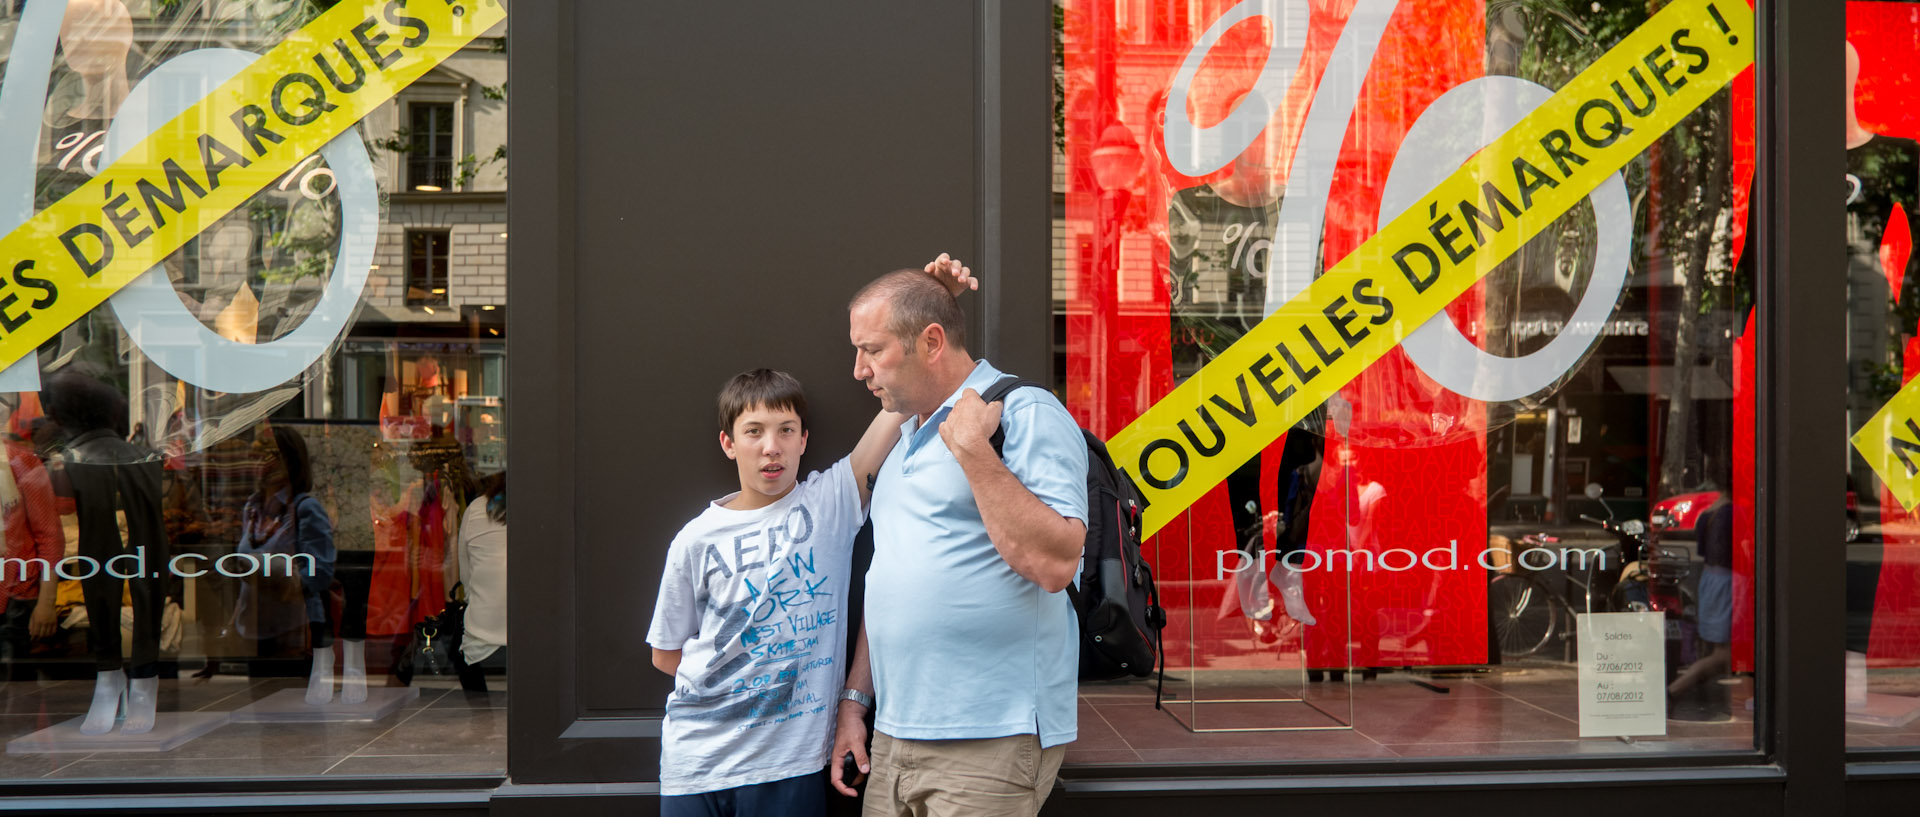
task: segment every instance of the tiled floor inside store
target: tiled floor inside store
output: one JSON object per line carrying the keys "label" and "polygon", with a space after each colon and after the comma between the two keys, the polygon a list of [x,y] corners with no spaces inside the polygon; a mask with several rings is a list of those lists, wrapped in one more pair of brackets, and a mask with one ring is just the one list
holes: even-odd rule
{"label": "tiled floor inside store", "polygon": [[[1381,671],[1371,679],[1352,678],[1351,727],[1317,731],[1193,732],[1167,711],[1156,710],[1151,680],[1081,687],[1079,740],[1068,748],[1069,764],[1297,761],[1407,757],[1561,756],[1580,754],[1625,754],[1747,750],[1753,746],[1754,718],[1745,705],[1752,692],[1750,679],[1734,679],[1720,685],[1727,711],[1709,720],[1668,720],[1665,738],[1580,739],[1575,668],[1567,664],[1545,663],[1448,674]],[[1279,698],[1288,690],[1303,690],[1323,711],[1310,710],[1297,703],[1223,703],[1204,706],[1200,726],[1236,728],[1288,725],[1334,725],[1347,718],[1346,682],[1303,683],[1300,671],[1266,671],[1248,671],[1235,678],[1216,679],[1205,698]],[[1169,674],[1168,689],[1185,689],[1185,679]]]}
{"label": "tiled floor inside store", "polygon": [[[1200,726],[1238,728],[1292,725],[1332,725],[1349,717],[1352,727],[1319,731],[1194,732],[1167,711],[1154,709],[1152,681],[1084,685],[1079,698],[1079,740],[1068,748],[1069,764],[1276,762],[1407,757],[1509,757],[1745,751],[1752,746],[1751,679],[1739,678],[1717,684],[1727,711],[1709,720],[1668,720],[1665,738],[1580,739],[1574,667],[1557,661],[1457,673],[1381,671],[1372,679],[1352,678],[1350,716],[1345,681],[1306,682],[1299,671],[1216,671],[1209,674],[1211,699],[1279,697],[1274,690],[1302,690],[1318,704],[1226,703],[1205,705]],[[0,754],[0,778],[100,779],[427,775],[502,775],[506,767],[506,696],[503,679],[495,677],[491,693],[471,696],[448,679],[415,679],[422,695],[380,722],[228,724],[166,753]],[[9,740],[84,714],[91,697],[91,681],[12,682],[0,690],[0,737]],[[221,675],[205,682],[162,680],[162,711],[231,711],[284,689],[301,689],[300,679],[251,679]],[[1848,725],[1848,744],[1855,750],[1920,745],[1920,720],[1899,726]],[[1873,691],[1920,698],[1920,671],[1874,672]],[[1171,673],[1168,692],[1184,692],[1186,676]]]}
{"label": "tiled floor inside store", "polygon": [[[422,694],[395,713],[375,722],[294,723],[230,723],[167,752],[112,752],[41,754],[0,754],[0,779],[59,778],[213,778],[418,775],[503,775],[506,767],[506,695],[504,678],[489,678],[490,693],[472,694],[460,690],[454,679],[414,679]],[[10,740],[85,714],[92,696],[91,680],[7,682],[0,692],[0,738]],[[229,712],[285,688],[304,688],[304,679],[219,676],[197,683],[191,678],[161,680],[160,711]]]}

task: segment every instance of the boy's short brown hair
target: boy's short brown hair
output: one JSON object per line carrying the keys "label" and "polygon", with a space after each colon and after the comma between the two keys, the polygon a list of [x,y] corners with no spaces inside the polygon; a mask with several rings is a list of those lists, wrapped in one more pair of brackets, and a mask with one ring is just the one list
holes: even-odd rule
{"label": "boy's short brown hair", "polygon": [[720,431],[731,435],[733,422],[742,414],[756,407],[791,410],[799,417],[802,432],[807,429],[809,418],[807,403],[801,383],[789,373],[762,368],[736,374],[722,388],[718,397]]}

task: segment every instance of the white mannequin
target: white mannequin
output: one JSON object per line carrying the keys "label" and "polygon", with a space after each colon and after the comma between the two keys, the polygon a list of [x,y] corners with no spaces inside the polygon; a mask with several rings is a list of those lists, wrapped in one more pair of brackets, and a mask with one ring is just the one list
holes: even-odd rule
{"label": "white mannequin", "polygon": [[321,705],[329,703],[333,696],[333,679],[334,659],[332,646],[314,648],[312,659],[312,667],[305,700],[309,705]]}
{"label": "white mannequin", "polygon": [[364,640],[350,639],[342,642],[343,665],[342,672],[341,700],[348,704],[356,704],[364,702],[367,698]]}
{"label": "white mannequin", "polygon": [[140,678],[129,681],[123,669],[98,673],[92,702],[88,713],[80,728],[81,734],[93,736],[102,735],[112,731],[117,718],[125,711],[120,732],[131,736],[151,731],[156,721],[158,677]]}
{"label": "white mannequin", "polygon": [[[364,641],[356,639],[341,639],[342,663],[340,697],[341,703],[358,704],[367,700]],[[305,701],[312,705],[323,705],[332,701],[333,693],[334,654],[331,647],[315,649]]]}

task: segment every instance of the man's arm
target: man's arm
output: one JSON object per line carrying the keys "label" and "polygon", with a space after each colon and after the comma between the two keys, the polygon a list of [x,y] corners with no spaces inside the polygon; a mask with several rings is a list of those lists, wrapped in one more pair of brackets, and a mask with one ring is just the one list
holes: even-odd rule
{"label": "man's arm", "polygon": [[654,647],[651,652],[652,656],[652,663],[656,668],[670,676],[675,676],[683,655],[683,651],[679,649],[671,650],[664,650]]}
{"label": "man's arm", "polygon": [[967,389],[940,427],[940,434],[965,473],[988,534],[1001,556],[1016,573],[1039,585],[1048,592],[1058,592],[1069,586],[1078,570],[1085,536],[1085,522],[1064,516],[1033,494],[1006,466],[989,441],[1001,418],[1004,402],[985,403],[976,391]]}
{"label": "man's arm", "polygon": [[[859,794],[851,787],[860,783],[871,770],[867,748],[866,707],[854,701],[843,700],[838,703],[837,726],[833,750],[829,759],[830,779],[835,788],[843,794],[850,797]],[[845,687],[873,696],[875,691],[872,680],[867,637],[863,621],[858,637]],[[860,775],[852,780],[842,780],[842,758],[849,753],[853,753]]]}
{"label": "man's arm", "polygon": [[900,426],[905,420],[905,415],[881,410],[877,415],[851,454],[850,463],[859,490],[862,507],[867,507],[871,494],[871,481],[877,474],[899,437]]}

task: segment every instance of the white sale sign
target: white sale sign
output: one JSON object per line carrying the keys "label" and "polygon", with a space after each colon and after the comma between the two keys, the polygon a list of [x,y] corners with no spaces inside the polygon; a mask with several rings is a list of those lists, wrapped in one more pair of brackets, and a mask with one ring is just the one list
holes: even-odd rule
{"label": "white sale sign", "polygon": [[1579,688],[1579,721],[1581,737],[1664,736],[1666,731],[1664,616],[1661,612],[1580,614],[1578,618]]}

